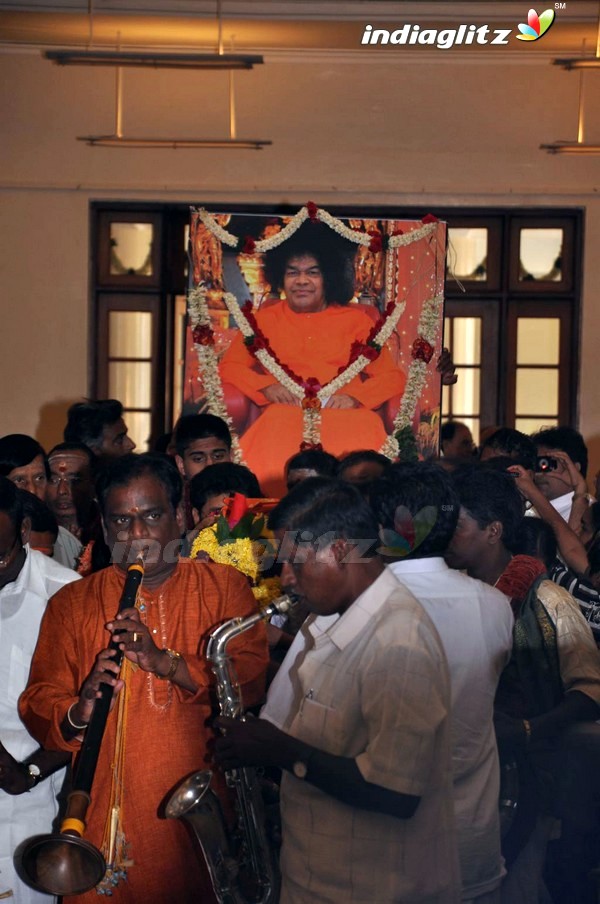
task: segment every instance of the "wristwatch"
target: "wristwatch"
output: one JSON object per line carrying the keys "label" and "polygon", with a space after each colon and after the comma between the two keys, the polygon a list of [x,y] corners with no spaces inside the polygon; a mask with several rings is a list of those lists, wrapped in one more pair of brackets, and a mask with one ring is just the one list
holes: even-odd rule
{"label": "wristwatch", "polygon": [[295,776],[299,779],[303,780],[306,778],[308,771],[308,763],[301,760],[293,762],[292,771]]}
{"label": "wristwatch", "polygon": [[40,782],[42,777],[40,768],[35,764],[31,763],[26,765],[25,763],[30,783],[30,787],[29,790],[31,790]]}

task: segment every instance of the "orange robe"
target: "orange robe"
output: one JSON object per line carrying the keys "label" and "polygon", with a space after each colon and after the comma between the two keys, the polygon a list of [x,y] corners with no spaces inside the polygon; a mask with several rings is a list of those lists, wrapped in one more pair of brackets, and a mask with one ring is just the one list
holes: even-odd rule
{"label": "orange robe", "polygon": [[[196,770],[209,768],[208,743],[213,735],[205,723],[211,712],[209,690],[215,679],[203,654],[207,633],[219,622],[256,611],[256,604],[246,579],[231,567],[183,560],[163,585],[153,592],[142,587],[143,616],[158,644],[181,652],[199,689],[195,694],[139,669],[132,673],[125,748],[123,827],[134,865],[128,868],[128,878],[114,889],[111,900],[118,904],[189,904],[214,902],[210,881],[184,825],[178,820],[159,818],[156,810],[183,777]],[[115,617],[124,582],[124,574],[113,565],[58,592],[50,601],[45,612],[27,686],[19,705],[23,720],[36,739],[46,748],[78,751],[80,742],[65,742],[59,727],[90,671],[98,650],[107,647],[110,637],[104,625]],[[232,641],[229,647],[246,704],[259,702],[264,691],[264,679],[268,656],[265,630],[262,623]],[[97,847],[101,845],[111,781],[110,768],[115,744],[116,706],[109,716],[91,795],[85,838]],[[67,901],[98,902],[98,895],[94,889],[84,895],[68,897]]]}
{"label": "orange robe", "polygon": [[[276,356],[296,374],[304,379],[314,377],[323,385],[335,377],[340,367],[347,365],[352,344],[356,339],[364,343],[373,325],[373,320],[356,305],[333,305],[318,313],[295,313],[284,301],[257,311],[256,320]],[[259,417],[242,435],[241,445],[245,461],[258,477],[264,492],[272,496],[282,495],[284,465],[289,457],[299,451],[302,440],[302,410],[298,406],[269,403],[261,391],[276,381],[247,350],[239,333],[226,353],[221,364],[221,380],[235,386],[264,410]],[[356,399],[362,407],[349,409],[321,409],[321,441],[324,449],[335,455],[366,448],[378,450],[387,436],[381,417],[373,410],[404,390],[405,376],[395,364],[388,349],[384,348],[379,357],[339,391]]]}

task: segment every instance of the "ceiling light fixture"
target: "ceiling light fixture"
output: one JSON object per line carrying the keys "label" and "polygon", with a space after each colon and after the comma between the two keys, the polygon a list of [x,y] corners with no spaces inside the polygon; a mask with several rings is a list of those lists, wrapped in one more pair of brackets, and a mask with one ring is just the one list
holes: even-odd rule
{"label": "ceiling light fixture", "polygon": [[583,113],[584,95],[584,72],[580,70],[579,77],[578,120],[577,141],[571,141],[558,140],[549,144],[541,144],[540,148],[552,154],[585,155],[590,156],[600,154],[600,145],[595,144],[585,143],[584,138],[584,117]]}
{"label": "ceiling light fixture", "polygon": [[187,53],[128,50],[106,50],[92,49],[94,19],[93,0],[88,0],[88,9],[89,29],[87,49],[77,50],[68,49],[50,50],[42,52],[44,58],[63,66],[75,65],[127,67],[214,70],[247,70],[264,63],[263,55],[253,54],[223,53],[221,0],[217,0],[216,9],[218,31],[216,53]]}
{"label": "ceiling light fixture", "polygon": [[57,50],[43,52],[43,57],[63,66],[73,65],[106,66],[183,69],[220,70],[247,70],[258,64],[262,64],[264,60],[261,55],[212,53],[185,54],[136,51],[67,50]]}
{"label": "ceiling light fixture", "polygon": [[561,67],[567,70],[577,70],[600,69],[600,3],[599,1],[598,24],[597,30],[596,49],[595,56],[585,56],[585,41],[583,48],[583,53],[581,57],[565,58],[554,59],[553,64]]}
{"label": "ceiling light fixture", "polygon": [[539,147],[545,150],[549,153],[554,154],[579,155],[587,155],[591,156],[600,154],[600,145],[588,144],[581,142],[556,141],[550,144],[543,144]]}
{"label": "ceiling light fixture", "polygon": [[116,67],[115,112],[115,131],[112,135],[89,136],[80,136],[76,139],[94,147],[145,149],[146,148],[163,149],[239,149],[260,150],[264,147],[272,144],[271,140],[238,139],[236,133],[236,120],[234,86],[234,71],[229,71],[229,137],[220,139],[132,137],[123,136],[122,119],[122,67]]}
{"label": "ceiling light fixture", "polygon": [[577,70],[600,69],[600,57],[595,56],[593,57],[563,58],[553,60],[553,64],[561,67],[567,70]]}
{"label": "ceiling light fixture", "polygon": [[113,148],[117,147],[142,149],[143,148],[168,149],[223,149],[230,148],[260,150],[264,146],[273,144],[270,140],[228,139],[191,139],[131,138],[115,135],[97,136],[78,137],[78,141],[85,141],[89,146],[106,147]]}

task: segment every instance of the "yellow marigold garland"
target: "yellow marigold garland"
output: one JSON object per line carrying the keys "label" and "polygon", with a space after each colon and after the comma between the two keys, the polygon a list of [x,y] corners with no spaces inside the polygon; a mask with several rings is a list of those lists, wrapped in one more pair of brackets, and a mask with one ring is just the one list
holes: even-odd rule
{"label": "yellow marigold garland", "polygon": [[258,576],[259,570],[252,541],[248,538],[239,538],[223,544],[219,544],[216,534],[216,524],[201,530],[193,542],[190,554],[190,558],[196,558],[199,552],[206,552],[213,561],[219,564],[224,564],[232,566],[255,582]]}

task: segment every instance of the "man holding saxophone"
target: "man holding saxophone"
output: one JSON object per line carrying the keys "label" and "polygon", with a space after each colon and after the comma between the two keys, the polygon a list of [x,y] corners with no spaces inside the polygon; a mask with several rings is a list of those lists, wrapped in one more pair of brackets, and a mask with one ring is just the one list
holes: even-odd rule
{"label": "man holding saxophone", "polygon": [[216,721],[224,736],[217,740],[217,758],[226,770],[246,765],[282,768],[281,801],[283,839],[281,904],[317,904],[321,902],[388,904],[454,904],[460,900],[460,880],[454,828],[450,747],[450,694],[448,668],[441,641],[425,610],[376,556],[378,525],[370,509],[354,487],[328,478],[311,478],[298,485],[271,513],[269,523],[280,542],[279,557],[282,562],[282,586],[311,610],[272,684],[261,719],[243,722],[222,717]]}
{"label": "man holding saxophone", "polygon": [[[204,643],[210,630],[223,620],[252,613],[257,607],[246,580],[233,568],[178,559],[183,526],[181,508],[181,479],[174,464],[160,455],[126,455],[111,464],[96,486],[107,542],[112,551],[113,565],[75,584],[72,592],[60,592],[50,602],[42,625],[27,688],[20,701],[21,716],[32,733],[45,747],[78,753],[102,682],[113,687],[113,707],[107,721],[86,821],[85,839],[101,851],[109,867],[102,888],[111,892],[113,901],[125,904],[213,901],[211,885],[187,834],[177,821],[162,819],[164,800],[183,776],[207,762],[207,748],[212,736],[206,722],[211,713],[213,675],[204,655]],[[247,704],[261,699],[268,655],[264,627],[257,626],[231,645],[235,665]],[[145,572],[135,606],[117,613],[128,565],[145,550]],[[120,673],[108,644],[111,638],[118,640],[125,657]],[[69,897],[69,901],[98,901],[95,889],[83,894]]]}

